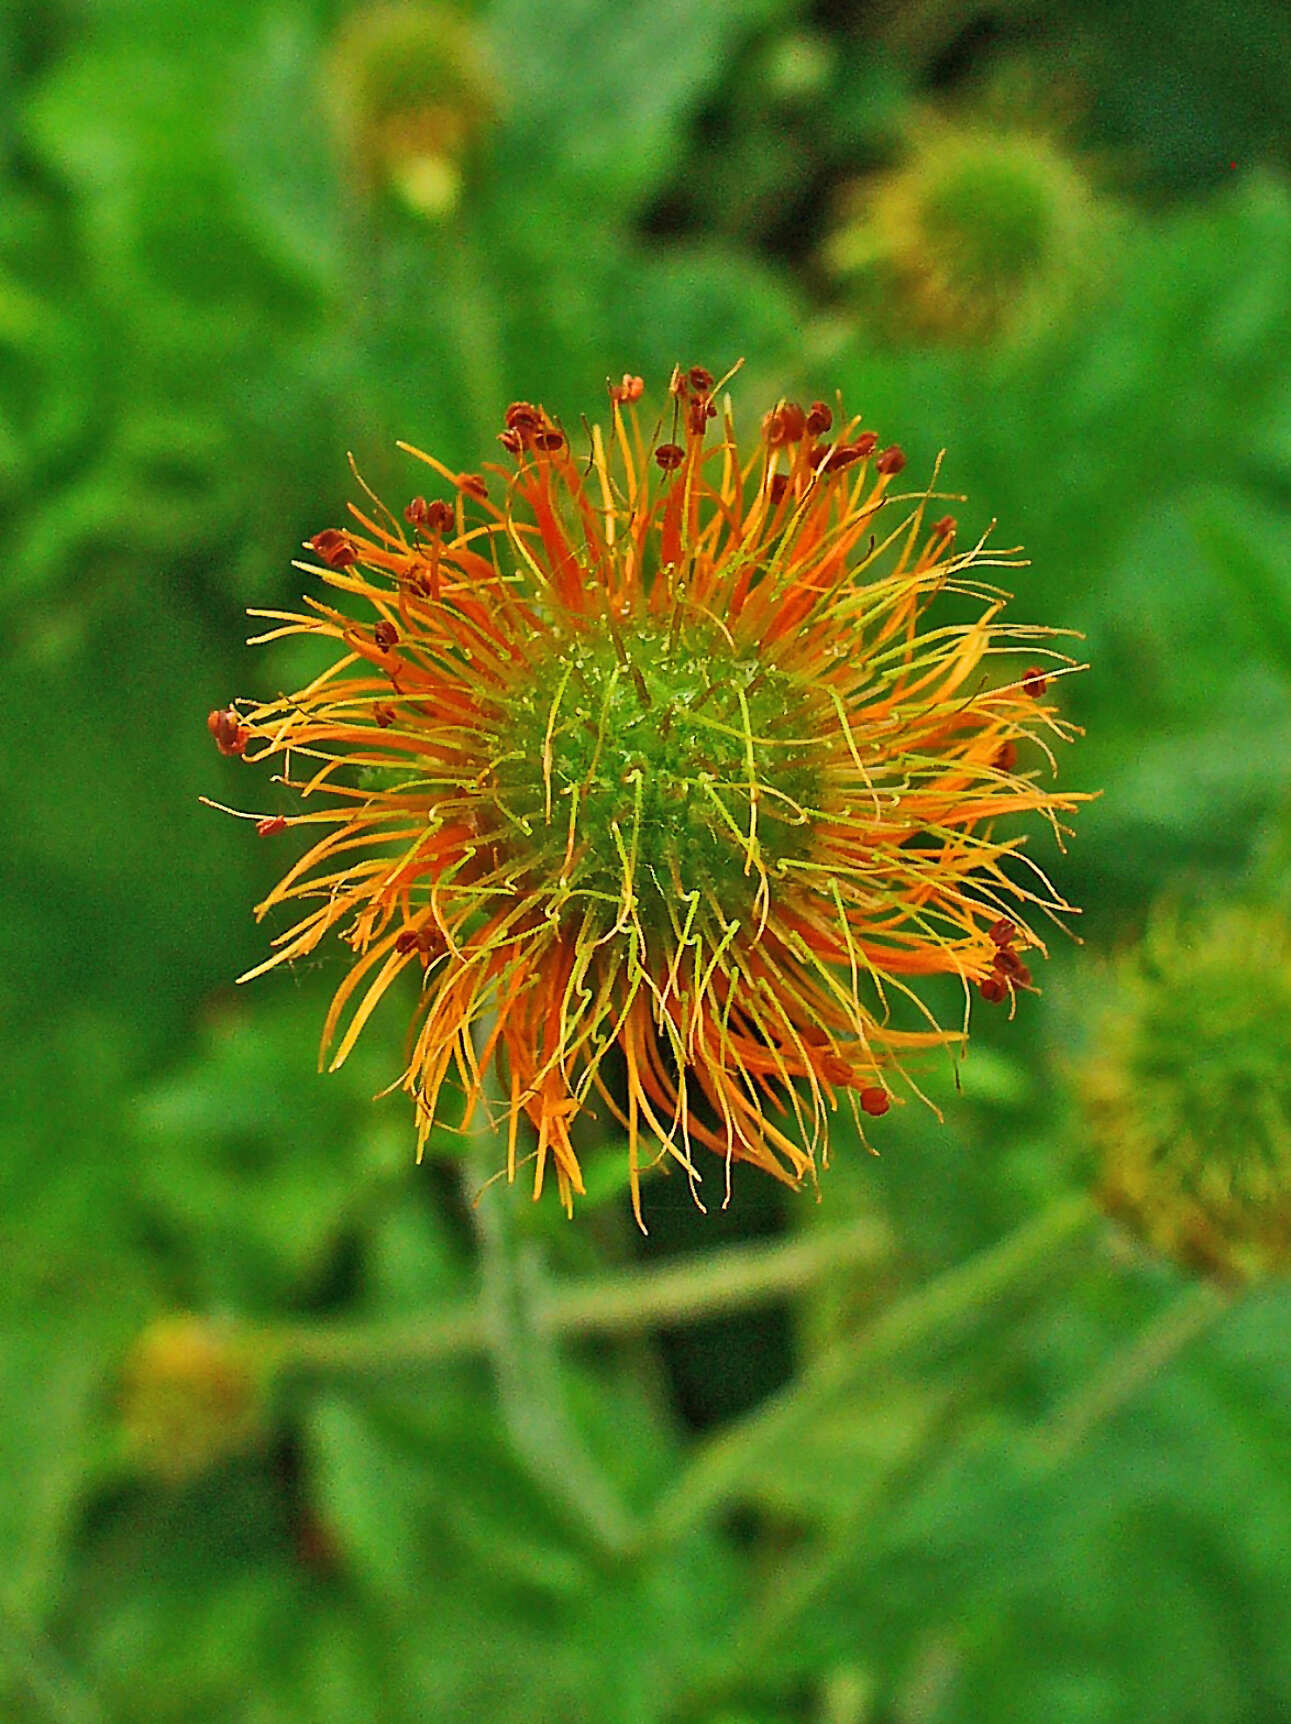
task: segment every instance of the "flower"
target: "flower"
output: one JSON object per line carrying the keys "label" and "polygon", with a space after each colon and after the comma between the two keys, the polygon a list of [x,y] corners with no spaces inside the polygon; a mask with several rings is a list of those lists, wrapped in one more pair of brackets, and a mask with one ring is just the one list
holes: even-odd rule
{"label": "flower", "polygon": [[1157,906],[1141,944],[1121,957],[1109,974],[1109,999],[1077,1078],[1099,1167],[1098,1190],[1103,1207],[1152,1249],[1196,1270],[1241,1283],[1291,1269],[1291,921],[1277,908],[1239,901],[1186,916],[1174,905]]}
{"label": "flower", "polygon": [[[777,403],[750,454],[738,451],[730,403],[706,370],[673,373],[667,417],[647,436],[636,376],[610,386],[612,421],[579,453],[544,408],[513,403],[500,438],[510,464],[463,475],[414,450],[447,493],[316,534],[312,569],[348,606],[309,600],[311,615],[261,611],[277,625],[262,640],[303,633],[336,643],[337,663],[297,694],[212,715],[247,762],[274,760],[300,800],[289,821],[315,840],[259,908],[303,911],[259,971],[306,956],[337,928],[356,954],[325,1023],[335,1068],[401,971],[421,978],[405,1074],[424,1144],[449,1072],[461,1078],[472,1114],[492,1083],[507,1125],[507,1175],[515,1176],[523,1120],[532,1125],[535,1196],[551,1169],[566,1207],[583,1188],[578,1119],[601,1107],[625,1130],[637,1219],[643,1152],[678,1162],[698,1188],[701,1146],[796,1184],[812,1174],[840,1095],[861,1125],[887,1111],[910,1050],[963,1044],[965,1028],[941,1028],[911,987],[919,976],[957,977],[967,1010],[971,990],[1011,1006],[1031,977],[1021,951],[1042,948],[1024,913],[1066,909],[1035,865],[1019,864],[1015,817],[1034,810],[1053,823],[1079,799],[1041,787],[1048,738],[1066,735],[1047,687],[1069,662],[1042,631],[1001,624],[1005,596],[976,572],[1011,560],[957,543],[951,516],[927,525],[928,494],[891,496],[906,457],[825,404]],[[1005,671],[1000,656],[1024,644],[1033,663]]]}
{"label": "flower", "polygon": [[977,120],[951,121],[928,112],[913,133],[905,160],[855,189],[853,211],[827,243],[826,260],[831,269],[869,291],[876,320],[903,334],[950,342],[978,342],[1006,332],[1047,326],[1091,281],[1106,250],[1109,217],[1081,168],[1052,137],[1034,127]]}

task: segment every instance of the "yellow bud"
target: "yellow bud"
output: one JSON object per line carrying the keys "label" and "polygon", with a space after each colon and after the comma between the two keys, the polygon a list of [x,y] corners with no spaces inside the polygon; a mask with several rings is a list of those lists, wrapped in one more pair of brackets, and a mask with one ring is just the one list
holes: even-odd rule
{"label": "yellow bud", "polygon": [[259,1429],[262,1384],[254,1356],[234,1332],[217,1322],[194,1316],[171,1316],[155,1320],[136,1339],[123,1371],[120,1413],[128,1450],[142,1468],[176,1483],[191,1478],[247,1447]]}

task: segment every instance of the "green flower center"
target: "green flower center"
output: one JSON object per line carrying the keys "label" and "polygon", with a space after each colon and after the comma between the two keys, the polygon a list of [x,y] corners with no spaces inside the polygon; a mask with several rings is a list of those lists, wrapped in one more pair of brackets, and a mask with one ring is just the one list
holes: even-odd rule
{"label": "green flower center", "polygon": [[649,624],[632,626],[617,641],[603,624],[558,643],[537,676],[508,702],[498,729],[492,792],[505,845],[533,885],[571,899],[570,912],[610,925],[628,906],[643,926],[684,928],[692,903],[727,920],[750,913],[763,875],[804,854],[821,793],[809,691],[803,682],[734,646],[725,632],[712,625],[675,629]]}

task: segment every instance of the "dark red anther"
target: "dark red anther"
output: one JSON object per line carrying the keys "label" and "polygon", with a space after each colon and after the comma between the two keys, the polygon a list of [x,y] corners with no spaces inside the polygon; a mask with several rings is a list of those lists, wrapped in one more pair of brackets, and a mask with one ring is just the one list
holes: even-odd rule
{"label": "dark red anther", "polygon": [[463,492],[481,501],[486,501],[488,497],[488,491],[486,482],[480,473],[460,473],[457,479],[458,488]]}
{"label": "dark red anther", "polygon": [[437,928],[424,926],[419,928],[406,927],[395,937],[394,950],[401,955],[407,955],[415,951],[421,954],[423,959],[443,952],[446,948],[443,938]]}
{"label": "dark red anther", "polygon": [[382,619],[374,626],[373,637],[375,644],[384,651],[389,651],[399,643],[399,631],[394,624],[386,619]]}
{"label": "dark red anther", "polygon": [[1026,966],[1008,944],[999,944],[993,956],[993,966],[1001,975],[1011,978],[1019,978],[1026,970]]}
{"label": "dark red anther", "polygon": [[778,473],[771,477],[769,488],[769,495],[772,505],[779,505],[784,498],[789,488],[790,480],[788,474]]}
{"label": "dark red anther", "polygon": [[874,451],[878,443],[877,433],[870,431],[859,433],[850,446],[855,449],[861,458],[868,458]]}
{"label": "dark red anther", "polygon": [[527,402],[519,401],[511,404],[506,410],[505,419],[506,428],[511,431],[528,432],[536,431],[542,424],[542,415],[540,410]]}
{"label": "dark red anther", "polygon": [[1018,752],[1016,744],[1012,739],[1006,739],[999,747],[993,757],[992,764],[996,769],[1005,772],[1010,772],[1015,768],[1018,758]]}
{"label": "dark red anther", "polygon": [[329,568],[339,569],[353,565],[358,561],[357,552],[352,541],[347,533],[334,529],[327,529],[315,535],[306,543]]}
{"label": "dark red anther", "polygon": [[214,710],[208,714],[207,727],[221,753],[227,756],[237,756],[243,753],[250,739],[250,733],[233,707]]}
{"label": "dark red anther", "polygon": [[564,433],[554,427],[547,427],[538,430],[533,433],[532,441],[536,449],[546,453],[556,453],[564,446],[565,440]]}
{"label": "dark red anther", "polygon": [[823,457],[819,463],[819,470],[826,472],[840,471],[864,458],[864,452],[855,444],[842,444],[825,448],[821,452]]}
{"label": "dark red anther", "polygon": [[1017,934],[1016,924],[1010,919],[1006,917],[1001,917],[995,921],[987,931],[989,939],[998,947],[1005,947],[1011,945]]}
{"label": "dark red anther", "polygon": [[697,365],[690,368],[688,375],[688,381],[692,389],[699,394],[707,394],[711,392],[715,381],[712,373],[705,368]]}
{"label": "dark red anther", "polygon": [[522,451],[522,440],[520,434],[513,430],[507,430],[498,434],[498,441],[510,454],[517,455]]}
{"label": "dark red anther", "polygon": [[801,440],[806,431],[807,417],[802,407],[796,403],[784,402],[765,416],[763,422],[764,437],[770,447],[778,447]]}
{"label": "dark red anther", "polygon": [[880,1117],[888,1111],[891,1104],[890,1094],[883,1088],[876,1086],[862,1088],[859,1094],[859,1103],[865,1113],[873,1117]]}
{"label": "dark red anther", "polygon": [[427,535],[450,531],[455,525],[455,516],[452,506],[441,500],[428,501],[419,495],[413,499],[404,511],[404,519]]}
{"label": "dark red anther", "polygon": [[833,414],[828,405],[821,401],[812,402],[806,416],[806,431],[814,436],[821,436],[831,429],[833,422]]}
{"label": "dark red anther", "polygon": [[993,974],[980,981],[979,988],[982,998],[991,1003],[1000,1003],[1008,996],[1009,990],[1008,984],[1003,977],[997,974]]}
{"label": "dark red anther", "polygon": [[682,464],[685,458],[685,452],[682,447],[674,443],[666,443],[660,445],[655,451],[655,459],[660,468],[666,472],[674,470]]}
{"label": "dark red anther", "polygon": [[933,524],[931,531],[934,537],[940,539],[953,539],[957,532],[957,519],[950,515],[945,515]]}
{"label": "dark red anther", "polygon": [[398,715],[396,710],[391,704],[384,702],[376,702],[373,707],[372,714],[374,721],[378,727],[383,729],[388,728],[396,722]]}
{"label": "dark red anther", "polygon": [[901,472],[907,464],[906,456],[900,447],[896,445],[892,445],[882,451],[876,460],[875,467],[878,473],[886,475],[895,475]]}
{"label": "dark red anther", "polygon": [[279,816],[261,818],[256,824],[256,833],[262,838],[276,836],[287,829],[288,823],[285,817]]}
{"label": "dark red anther", "polygon": [[609,384],[609,392],[611,400],[620,404],[630,403],[638,401],[644,393],[644,382],[641,377],[625,373],[619,384]]}
{"label": "dark red anther", "polygon": [[1047,679],[1042,671],[1037,667],[1030,667],[1023,672],[1021,680],[1022,689],[1029,696],[1033,698],[1039,698],[1046,692],[1048,685]]}
{"label": "dark red anther", "polygon": [[702,396],[692,400],[687,409],[687,424],[691,433],[702,436],[706,429],[707,421],[716,416],[716,407],[708,397]]}

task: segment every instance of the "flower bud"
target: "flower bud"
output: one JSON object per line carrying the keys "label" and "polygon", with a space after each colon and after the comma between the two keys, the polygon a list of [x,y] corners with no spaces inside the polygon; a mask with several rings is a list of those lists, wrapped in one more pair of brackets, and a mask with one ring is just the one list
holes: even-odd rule
{"label": "flower bud", "polygon": [[1291,923],[1276,909],[1238,903],[1187,917],[1173,910],[1156,913],[1141,944],[1111,970],[1112,996],[1076,1077],[1098,1163],[1097,1188],[1102,1205],[1151,1248],[1190,1267],[1232,1281],[1256,1280],[1291,1268]]}

